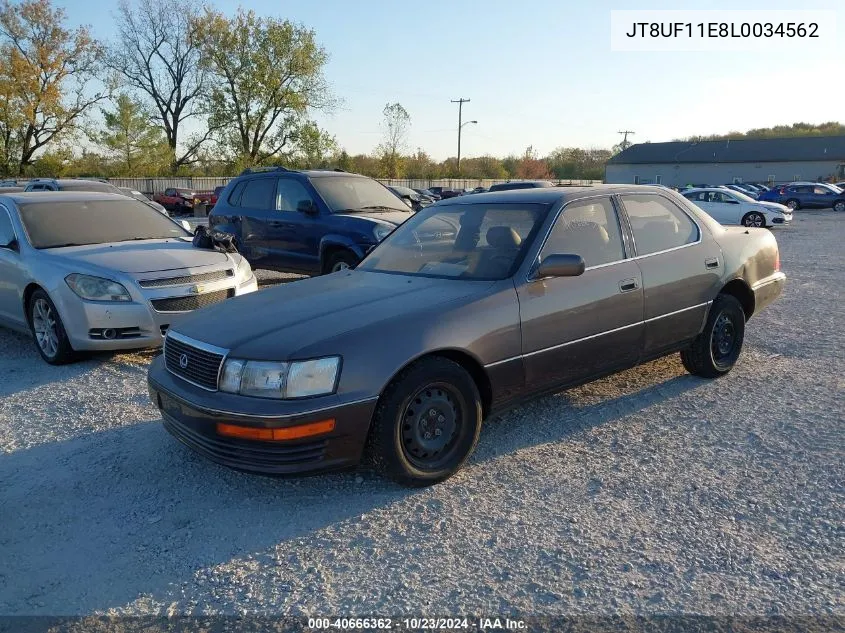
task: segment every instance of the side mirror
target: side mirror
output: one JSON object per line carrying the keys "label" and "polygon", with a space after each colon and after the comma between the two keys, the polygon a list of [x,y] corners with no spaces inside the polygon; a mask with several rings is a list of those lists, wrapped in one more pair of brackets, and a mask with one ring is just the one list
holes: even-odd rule
{"label": "side mirror", "polygon": [[312,200],[308,199],[298,200],[297,207],[297,211],[305,214],[312,215],[317,214],[318,210],[316,206]]}
{"label": "side mirror", "polygon": [[180,223],[183,229],[192,234],[194,233],[194,231],[190,224],[190,223],[185,220],[181,220]]}
{"label": "side mirror", "polygon": [[578,276],[584,273],[585,267],[585,262],[581,256],[573,254],[554,254],[544,257],[537,270],[537,278],[550,277],[565,277]]}

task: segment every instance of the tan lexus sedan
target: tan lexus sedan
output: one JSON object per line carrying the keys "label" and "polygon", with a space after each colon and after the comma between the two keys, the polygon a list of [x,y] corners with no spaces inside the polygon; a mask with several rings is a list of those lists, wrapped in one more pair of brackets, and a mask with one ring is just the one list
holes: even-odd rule
{"label": "tan lexus sedan", "polygon": [[461,467],[476,446],[482,420],[501,408],[597,378],[667,354],[680,352],[685,368],[708,379],[726,375],[739,358],[748,321],[781,293],[785,280],[774,235],[764,228],[724,227],[676,192],[660,187],[607,185],[577,188],[551,187],[478,194],[444,200],[421,210],[397,227],[356,268],[306,280],[207,308],[185,318],[168,331],[163,355],[153,362],[147,375],[152,400],[161,410],[165,427],[179,440],[210,459],[238,469],[273,474],[305,473],[353,466],[365,458],[389,476],[408,486],[440,482]]}

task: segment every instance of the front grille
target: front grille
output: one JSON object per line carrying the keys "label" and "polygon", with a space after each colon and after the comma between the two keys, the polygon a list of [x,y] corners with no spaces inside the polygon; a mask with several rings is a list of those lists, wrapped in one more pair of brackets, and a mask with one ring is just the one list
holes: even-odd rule
{"label": "front grille", "polygon": [[158,312],[179,312],[190,311],[220,302],[230,297],[234,296],[234,289],[225,289],[218,291],[202,294],[151,300],[154,309]]}
{"label": "front grille", "polygon": [[181,285],[195,283],[212,282],[233,277],[235,272],[230,269],[223,270],[199,274],[157,279],[142,280],[138,282],[141,287],[148,288],[154,288]]}
{"label": "front grille", "polygon": [[218,386],[218,377],[225,354],[199,348],[184,341],[180,340],[169,334],[165,339],[164,349],[165,363],[167,370],[177,376],[206,389],[216,391]]}

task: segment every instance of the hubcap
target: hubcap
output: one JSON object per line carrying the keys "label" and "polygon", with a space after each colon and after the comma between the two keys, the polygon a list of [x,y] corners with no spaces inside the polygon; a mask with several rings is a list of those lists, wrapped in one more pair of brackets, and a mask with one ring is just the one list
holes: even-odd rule
{"label": "hubcap", "polygon": [[795,201],[790,201],[786,204],[789,208],[794,210],[798,205],[797,204]]}
{"label": "hubcap", "polygon": [[448,453],[455,443],[458,433],[461,412],[458,399],[450,386],[441,384],[434,384],[426,387],[417,392],[403,412],[401,435],[402,443],[406,457],[417,466],[430,467]]}
{"label": "hubcap", "polygon": [[338,262],[333,266],[332,271],[333,272],[350,269],[350,266],[345,262]]}
{"label": "hubcap", "polygon": [[711,349],[714,361],[719,363],[727,358],[733,353],[736,342],[736,331],[733,322],[729,316],[723,312],[718,317],[714,325],[711,337]]}
{"label": "hubcap", "polygon": [[56,356],[58,348],[58,339],[57,326],[52,309],[46,300],[38,298],[33,307],[32,321],[37,343],[44,354],[50,357]]}
{"label": "hubcap", "polygon": [[758,214],[754,213],[749,215],[746,219],[746,226],[759,227],[763,226],[764,222],[764,218]]}

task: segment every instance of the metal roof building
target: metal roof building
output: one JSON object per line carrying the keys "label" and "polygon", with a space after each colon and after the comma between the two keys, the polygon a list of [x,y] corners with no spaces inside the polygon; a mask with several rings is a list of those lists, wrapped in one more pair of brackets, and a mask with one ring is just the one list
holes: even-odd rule
{"label": "metal roof building", "polygon": [[784,182],[802,180],[845,180],[845,136],[817,136],[763,139],[742,139],[711,141],[684,141],[660,143],[645,143],[633,145],[611,158],[606,165],[606,183],[661,184],[671,186],[682,186],[688,184],[723,184],[735,182]]}

